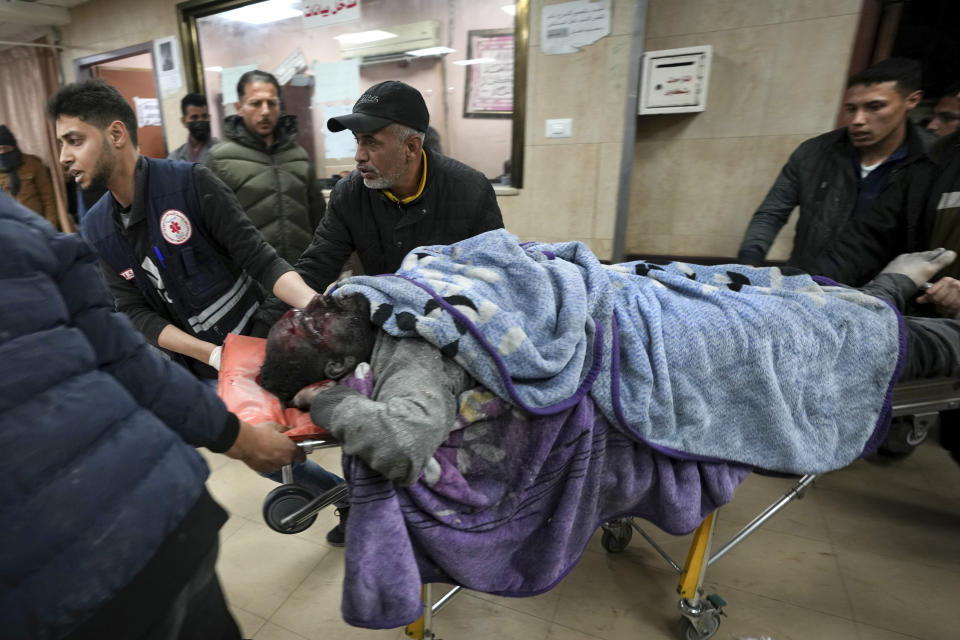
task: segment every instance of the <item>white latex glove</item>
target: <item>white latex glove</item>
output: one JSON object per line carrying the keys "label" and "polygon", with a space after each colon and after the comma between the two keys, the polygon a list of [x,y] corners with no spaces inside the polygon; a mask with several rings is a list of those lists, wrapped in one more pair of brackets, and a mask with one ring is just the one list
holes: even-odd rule
{"label": "white latex glove", "polygon": [[220,370],[222,346],[216,346],[214,350],[212,351],[208,360],[208,365],[214,368],[218,371]]}

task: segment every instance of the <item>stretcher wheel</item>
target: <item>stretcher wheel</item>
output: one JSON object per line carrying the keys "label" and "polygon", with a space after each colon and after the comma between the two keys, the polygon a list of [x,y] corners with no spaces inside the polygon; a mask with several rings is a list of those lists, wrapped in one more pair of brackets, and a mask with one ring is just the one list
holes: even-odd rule
{"label": "stretcher wheel", "polygon": [[713,637],[717,633],[720,623],[719,615],[714,612],[707,611],[702,618],[703,632],[699,631],[695,628],[690,620],[686,618],[681,618],[681,640],[706,640]]}
{"label": "stretcher wheel", "polygon": [[272,490],[265,498],[262,511],[264,519],[268,526],[275,531],[286,534],[294,534],[302,532],[311,526],[317,518],[316,514],[304,521],[290,527],[283,527],[281,523],[282,519],[303,507],[314,498],[311,492],[302,486],[291,484],[284,484]]}
{"label": "stretcher wheel", "polygon": [[629,520],[620,520],[607,523],[603,525],[604,532],[602,533],[601,543],[604,549],[610,553],[619,553],[625,550],[631,540],[633,531]]}
{"label": "stretcher wheel", "polygon": [[911,454],[917,446],[926,439],[928,432],[925,424],[919,425],[914,424],[917,418],[912,415],[893,419],[887,436],[879,448],[879,452],[889,458],[904,458]]}

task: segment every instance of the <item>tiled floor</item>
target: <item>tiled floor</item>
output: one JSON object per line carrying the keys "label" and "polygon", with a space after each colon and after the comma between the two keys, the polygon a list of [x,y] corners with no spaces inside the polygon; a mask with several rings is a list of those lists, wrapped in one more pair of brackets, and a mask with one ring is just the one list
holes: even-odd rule
{"label": "tiled floor", "polygon": [[[955,608],[960,600],[960,469],[937,444],[924,444],[910,457],[890,466],[864,461],[818,479],[802,501],[795,501],[746,542],[708,569],[706,588],[727,600],[727,613],[715,638],[771,638],[775,640],[902,640],[910,638],[937,640],[960,637]],[[344,551],[327,546],[323,535],[334,523],[333,512],[325,510],[311,529],[292,537],[271,532],[259,517],[263,498],[274,485],[237,462],[219,456],[207,455],[213,470],[209,483],[211,492],[233,515],[223,531],[219,572],[232,608],[246,635],[257,640],[336,640],[342,638],[405,639],[404,630],[372,631],[347,626],[340,618],[339,607]],[[679,637],[675,573],[638,535],[621,555],[606,554],[596,535],[581,561],[565,581],[548,594],[526,599],[507,599],[469,592],[460,593],[435,619],[435,632],[445,640],[496,638],[500,640],[603,640],[674,639]],[[753,476],[740,488],[734,501],[720,512],[717,534],[721,542],[787,488],[791,481]],[[649,527],[648,531],[681,563],[690,538],[674,538]],[[331,450],[313,454],[324,465],[339,469],[339,451]]]}

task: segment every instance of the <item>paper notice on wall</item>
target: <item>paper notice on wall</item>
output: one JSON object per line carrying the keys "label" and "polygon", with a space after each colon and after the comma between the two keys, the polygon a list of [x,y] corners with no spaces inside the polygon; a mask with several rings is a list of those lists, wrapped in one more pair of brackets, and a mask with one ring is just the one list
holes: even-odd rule
{"label": "paper notice on wall", "polygon": [[259,68],[256,64],[250,64],[240,66],[223,68],[221,72],[221,80],[222,104],[232,104],[238,100],[237,89],[237,84],[240,78],[245,73]]}
{"label": "paper notice on wall", "polygon": [[313,71],[316,81],[313,99],[314,104],[329,102],[355,101],[360,96],[359,81],[360,72],[359,59],[355,58],[349,60],[330,62],[314,62]]}
{"label": "paper notice on wall", "polygon": [[352,113],[352,102],[351,104],[329,105],[323,107],[323,129],[325,152],[325,159],[353,158],[356,152],[356,142],[351,131],[347,130],[334,133],[327,128],[326,122],[330,118],[346,115]]}
{"label": "paper notice on wall", "polygon": [[298,48],[285,58],[277,68],[273,71],[273,75],[277,78],[278,82],[281,86],[286,84],[300,71],[307,68],[307,61],[301,50]]}
{"label": "paper notice on wall", "polygon": [[176,92],[182,88],[181,67],[179,56],[179,45],[175,36],[154,40],[154,51],[155,71],[161,94],[166,95]]}
{"label": "paper notice on wall", "polygon": [[144,98],[134,97],[138,127],[158,126],[162,125],[160,110],[159,100],[155,98]]}
{"label": "paper notice on wall", "polygon": [[307,0],[303,4],[303,16],[302,25],[303,29],[322,27],[361,19],[361,11],[360,0],[321,1]]}
{"label": "paper notice on wall", "polygon": [[581,47],[591,44],[610,34],[610,0],[578,0],[571,2],[544,6],[542,10],[541,37],[541,48],[544,54],[555,54],[574,53]]}

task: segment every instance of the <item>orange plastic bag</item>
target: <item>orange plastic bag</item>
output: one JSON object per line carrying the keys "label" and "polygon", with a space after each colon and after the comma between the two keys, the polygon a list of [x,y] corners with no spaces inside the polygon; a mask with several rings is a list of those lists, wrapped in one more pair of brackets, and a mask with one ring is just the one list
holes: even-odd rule
{"label": "orange plastic bag", "polygon": [[252,424],[269,420],[292,428],[285,433],[294,440],[306,438],[330,438],[329,434],[312,422],[308,413],[295,408],[284,408],[280,400],[257,383],[260,368],[265,358],[266,339],[229,334],[223,345],[218,383],[218,394],[229,409],[242,420]]}

